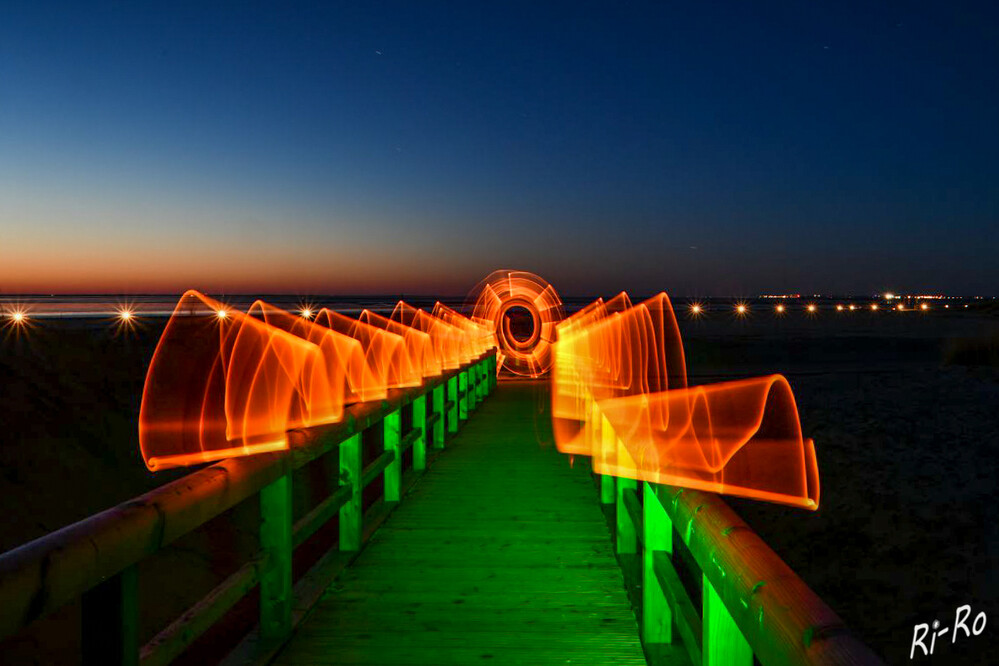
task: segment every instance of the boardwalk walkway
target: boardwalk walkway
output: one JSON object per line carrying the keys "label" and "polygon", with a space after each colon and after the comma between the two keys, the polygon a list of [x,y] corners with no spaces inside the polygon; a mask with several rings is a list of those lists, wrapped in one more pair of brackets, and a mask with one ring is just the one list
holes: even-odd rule
{"label": "boardwalk walkway", "polygon": [[538,438],[551,442],[549,418],[535,416],[547,395],[545,384],[504,382],[478,409],[454,441],[370,541],[363,553],[332,585],[277,660],[276,664],[645,664],[637,628],[586,463],[573,467],[552,447],[540,448]]}

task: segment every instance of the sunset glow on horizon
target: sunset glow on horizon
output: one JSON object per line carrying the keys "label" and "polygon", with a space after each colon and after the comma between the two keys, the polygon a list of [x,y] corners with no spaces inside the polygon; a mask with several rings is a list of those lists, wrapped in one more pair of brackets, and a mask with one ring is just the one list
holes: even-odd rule
{"label": "sunset glow on horizon", "polygon": [[[870,7],[859,18],[846,8],[786,7],[786,21],[762,21],[750,7],[607,7],[598,21],[586,11],[469,5],[441,11],[392,2],[387,8],[193,8],[184,14],[134,5],[8,8],[0,24],[4,87],[0,121],[0,293],[180,293],[189,288],[215,293],[415,293],[458,296],[495,266],[516,266],[545,275],[567,296],[603,293],[609,285],[635,293],[713,294],[797,293],[871,294],[892,282],[926,293],[985,294],[999,282],[999,264],[993,261],[997,169],[996,88],[980,85],[999,56],[999,43],[971,30],[958,10],[908,10],[904,23],[888,8]],[[926,77],[939,51],[959,77]],[[801,238],[812,239],[821,251],[802,255]]]}

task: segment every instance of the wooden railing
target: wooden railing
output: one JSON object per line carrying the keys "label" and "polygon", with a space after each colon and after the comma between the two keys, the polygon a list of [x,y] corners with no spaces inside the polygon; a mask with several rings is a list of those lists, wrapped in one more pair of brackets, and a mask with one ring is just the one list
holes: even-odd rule
{"label": "wooden railing", "polygon": [[[495,355],[491,353],[410,390],[391,391],[387,400],[353,405],[341,423],[292,432],[289,451],[226,460],[190,474],[146,494],[0,555],[0,641],[25,629],[28,625],[70,602],[81,598],[82,663],[164,665],[177,657],[250,591],[259,588],[259,625],[226,659],[230,664],[260,661],[275,653],[336,574],[347,564],[405,491],[402,470],[403,453],[412,448],[412,470],[416,476],[425,469],[429,447],[439,449],[496,384]],[[172,542],[256,494],[260,503],[259,552],[141,648],[139,642],[138,564]],[[339,481],[333,493],[294,522],[292,511],[292,472],[336,450],[339,460]],[[339,518],[339,546],[320,558],[293,586],[292,552],[335,516]],[[382,427],[384,448],[376,459],[362,468],[362,431]],[[381,476],[385,482],[380,512],[362,512],[362,490]],[[403,433],[402,409],[412,409],[411,426]]]}
{"label": "wooden railing", "polygon": [[[656,647],[674,642],[674,629],[694,665],[715,666],[752,666],[755,657],[763,666],[807,664],[882,664],[881,659],[855,636],[838,617],[717,494],[609,476],[599,476],[600,498],[613,511],[615,549],[623,565],[634,563],[631,583],[642,590],[638,606],[641,638],[650,658],[660,652]],[[596,419],[600,426],[595,436],[603,438],[604,447],[622,447],[606,419]],[[678,536],[694,561],[693,572],[686,567],[690,558],[681,558],[674,547],[674,536]],[[694,604],[688,591],[692,584],[700,589],[700,604]]]}

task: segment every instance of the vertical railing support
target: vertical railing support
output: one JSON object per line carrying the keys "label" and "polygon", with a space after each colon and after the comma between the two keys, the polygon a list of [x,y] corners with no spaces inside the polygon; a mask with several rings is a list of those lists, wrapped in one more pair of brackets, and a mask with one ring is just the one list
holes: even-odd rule
{"label": "vertical railing support", "polygon": [[[637,491],[637,480],[618,475],[616,479],[616,542],[618,554],[637,554],[637,535],[636,530],[642,527],[635,525],[627,508],[624,497],[625,491]],[[619,466],[623,465],[625,457],[628,455],[622,442],[618,440],[616,444],[617,448],[616,463]]]}
{"label": "vertical railing support", "polygon": [[480,389],[479,394],[479,401],[481,402],[485,400],[489,393],[488,368],[488,359],[484,359],[478,364],[479,380],[479,385]]}
{"label": "vertical railing support", "polygon": [[397,409],[383,418],[383,435],[384,452],[394,452],[394,460],[384,469],[384,501],[389,502],[397,502],[400,498],[402,459],[400,448],[401,438],[401,409]]}
{"label": "vertical railing support", "polygon": [[362,461],[361,434],[358,433],[339,443],[340,479],[340,485],[350,485],[352,493],[350,500],[341,506],[339,514],[339,550],[344,551],[356,551],[360,550],[362,532],[362,496],[361,481]]}
{"label": "vertical railing support", "polygon": [[81,637],[82,663],[118,666],[137,666],[139,661],[138,626],[139,618],[138,595],[138,577],[136,565],[131,565],[116,575],[109,578],[83,594],[81,602]]}
{"label": "vertical railing support", "polygon": [[445,387],[443,383],[433,389],[432,399],[433,405],[432,404],[433,411],[437,416],[433,428],[433,447],[436,449],[443,449],[445,444],[445,423],[446,419],[445,412]]}
{"label": "vertical railing support", "polygon": [[459,397],[458,404],[458,417],[459,421],[463,421],[467,420],[468,416],[469,392],[468,388],[468,371],[467,369],[460,372],[458,376],[458,393]]}
{"label": "vertical railing support", "polygon": [[642,637],[645,645],[672,642],[672,613],[665,594],[654,571],[654,555],[658,552],[672,553],[672,523],[658,497],[658,486],[643,481],[643,511],[642,616]]}
{"label": "vertical railing support", "polygon": [[480,395],[482,401],[489,395],[488,368],[488,358],[484,358],[478,364],[481,389]]}
{"label": "vertical railing support", "polygon": [[703,587],[702,622],[703,662],[704,666],[753,666],[753,655],[751,647],[745,639],[717,593],[706,576],[702,574]]}
{"label": "vertical railing support", "polygon": [[[601,417],[600,421],[601,425],[597,434],[600,438],[600,445],[598,453],[602,462],[606,465],[608,461],[609,454],[616,446],[616,436],[609,422],[605,417]],[[601,502],[604,504],[611,504],[615,502],[616,495],[615,482],[615,477],[610,474],[602,474],[600,479],[601,487]]]}
{"label": "vertical railing support", "polygon": [[266,562],[260,577],[260,603],[259,607],[261,639],[264,644],[273,645],[282,641],[290,635],[292,627],[292,510],[291,474],[287,473],[260,490],[260,549],[267,555]]}
{"label": "vertical railing support", "polygon": [[447,414],[447,432],[452,435],[457,433],[458,429],[458,380],[457,376],[453,376],[447,380],[447,398],[452,404]]}
{"label": "vertical railing support", "polygon": [[426,393],[412,400],[412,427],[418,430],[419,433],[413,444],[413,469],[417,471],[422,471],[426,469],[426,454],[427,444],[426,421],[427,412],[426,403]]}

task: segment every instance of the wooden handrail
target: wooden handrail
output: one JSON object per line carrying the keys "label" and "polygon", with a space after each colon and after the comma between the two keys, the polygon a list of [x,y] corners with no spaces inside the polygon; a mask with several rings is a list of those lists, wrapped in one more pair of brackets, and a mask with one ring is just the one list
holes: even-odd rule
{"label": "wooden handrail", "polygon": [[[262,551],[142,648],[142,663],[168,663],[257,584],[279,597],[261,602],[262,623],[273,601],[287,608],[277,613],[277,630],[283,635],[290,632],[290,552],[339,512],[355,519],[349,528],[360,531],[360,490],[388,468],[400,474],[402,451],[415,445],[442,447],[445,419],[448,432],[455,432],[454,417],[440,409],[444,391],[461,383],[466,391],[460,403],[471,407],[470,383],[475,386],[475,395],[484,396],[480,383],[491,389],[490,373],[495,371],[495,355],[491,352],[466,365],[425,381],[420,387],[390,391],[386,401],[352,404],[341,423],[289,432],[290,450],[221,461],[110,509],[73,524],[0,555],[0,640],[7,637],[74,599],[84,596],[130,572],[128,581],[134,581],[135,564],[241,502],[259,493],[262,501],[281,515],[262,516]],[[293,471],[348,442],[358,447],[360,432],[381,422],[387,425],[391,414],[396,440],[369,468],[344,484],[292,526],[290,515],[290,476]],[[400,409],[415,402],[425,410],[430,395],[434,396],[434,413],[423,429],[415,424],[404,436],[399,433]],[[111,662],[138,663],[140,650],[115,645],[107,653]],[[101,594],[102,603],[124,603],[112,594]],[[356,502],[355,512],[344,514],[345,509]],[[426,431],[433,432],[433,441],[428,443]],[[134,598],[124,605],[134,610]],[[138,618],[121,618],[135,625]],[[392,482],[398,493],[398,478]]]}
{"label": "wooden handrail", "polygon": [[[754,656],[765,666],[800,664],[883,664],[882,660],[850,631],[843,622],[717,494],[699,491],[605,476],[599,480],[602,501],[614,503],[615,549],[619,556],[634,557],[641,563],[641,591],[642,640],[647,646],[671,642],[674,625],[693,663],[752,666]],[[698,613],[679,578],[672,553],[674,533],[679,535],[700,571],[694,572],[702,587],[702,607]],[[595,436],[613,443],[617,437],[605,418]]]}
{"label": "wooden handrail", "polygon": [[661,485],[656,495],[702,572],[721,599],[730,615],[762,664],[881,664],[882,660],[853,634],[833,610],[716,494]]}

